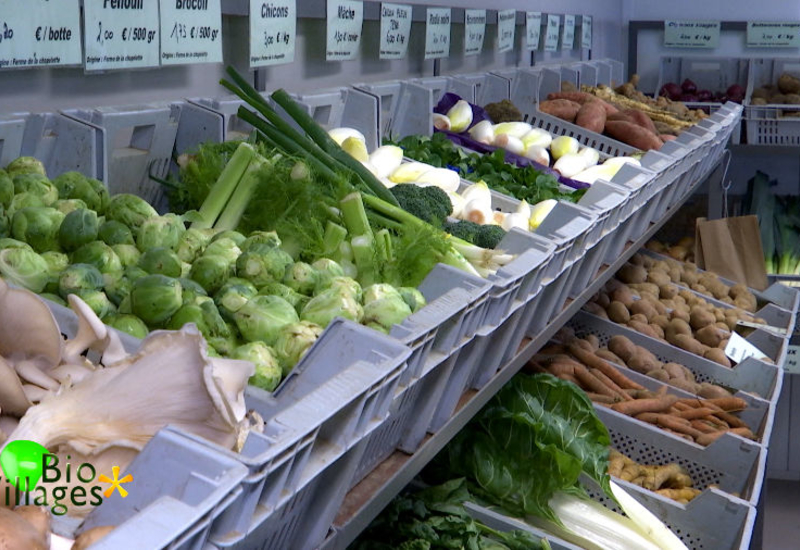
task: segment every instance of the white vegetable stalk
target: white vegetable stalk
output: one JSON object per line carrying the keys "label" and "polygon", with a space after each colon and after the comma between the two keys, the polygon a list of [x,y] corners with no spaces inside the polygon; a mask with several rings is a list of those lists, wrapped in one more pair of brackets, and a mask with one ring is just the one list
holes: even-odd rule
{"label": "white vegetable stalk", "polygon": [[527,148],[523,154],[523,156],[532,160],[540,164],[545,166],[549,166],[550,162],[550,156],[547,150],[542,146],[536,145],[532,145]]}
{"label": "white vegetable stalk", "polygon": [[564,177],[570,178],[586,169],[586,161],[580,154],[568,154],[560,157],[552,167]]}
{"label": "white vegetable stalk", "polygon": [[492,225],[497,225],[502,227],[505,223],[507,215],[506,213],[499,211],[493,211],[493,218],[491,222]]}
{"label": "white vegetable stalk", "polygon": [[465,202],[462,196],[457,193],[448,193],[448,196],[450,199],[453,207],[450,215],[455,218],[460,218],[462,213]]}
{"label": "white vegetable stalk", "polygon": [[513,228],[518,228],[524,231],[529,231],[529,217],[521,213],[513,213],[507,215],[504,220],[502,226],[504,230],[509,231]]}
{"label": "white vegetable stalk", "polygon": [[463,219],[482,225],[491,223],[494,219],[494,213],[491,208],[491,202],[485,201],[481,196],[467,200],[463,208],[462,215]]}
{"label": "white vegetable stalk", "polygon": [[557,204],[556,199],[548,199],[536,204],[532,209],[529,224],[529,228],[532,232],[537,229],[545,219],[550,212],[554,209]]}
{"label": "white vegetable stalk", "polygon": [[588,167],[598,164],[600,157],[599,153],[595,148],[586,147],[579,151],[578,155],[584,158],[587,166]]}
{"label": "white vegetable stalk", "polygon": [[632,157],[624,157],[613,157],[606,160],[603,164],[605,166],[616,166],[620,168],[626,164],[630,164],[639,167],[641,166],[641,162],[637,159]]}
{"label": "white vegetable stalk", "polygon": [[456,192],[460,184],[460,177],[455,171],[445,168],[435,168],[424,173],[413,183],[420,184],[429,184],[440,188],[446,192]]}
{"label": "white vegetable stalk", "polygon": [[525,151],[525,147],[521,140],[518,138],[508,134],[496,134],[494,142],[494,145],[505,149],[513,154],[522,155]]}
{"label": "white vegetable stalk", "polygon": [[471,125],[473,118],[472,108],[466,100],[459,100],[447,113],[447,118],[449,118],[451,126],[450,130],[457,133],[463,132]]}
{"label": "white vegetable stalk", "polygon": [[359,131],[353,128],[345,127],[330,129],[328,134],[340,147],[347,138],[353,137],[363,142],[366,142],[364,135]]}
{"label": "white vegetable stalk", "polygon": [[432,122],[435,129],[440,130],[447,131],[451,130],[452,126],[451,120],[448,116],[437,113],[432,113]]}
{"label": "white vegetable stalk", "polygon": [[613,495],[625,513],[651,540],[655,541],[662,550],[687,550],[687,548],[679,538],[664,524],[659,519],[615,482],[611,479],[610,484]]}
{"label": "white vegetable stalk", "polygon": [[520,139],[524,136],[532,131],[532,127],[528,124],[524,122],[504,122],[495,125],[493,128],[495,136],[498,136],[504,134]]}
{"label": "white vegetable stalk", "polygon": [[515,208],[515,213],[524,215],[526,219],[530,218],[531,214],[531,208],[529,204],[528,204],[526,200],[522,200],[518,205],[516,209]]}
{"label": "white vegetable stalk", "polygon": [[408,183],[416,181],[425,173],[433,169],[433,166],[419,162],[402,163],[388,178],[395,183]]}
{"label": "white vegetable stalk", "polygon": [[533,128],[521,138],[526,147],[539,146],[546,148],[550,147],[553,140],[552,134],[540,128]]}
{"label": "white vegetable stalk", "polygon": [[378,177],[387,177],[391,174],[401,165],[403,158],[403,151],[400,147],[392,145],[384,145],[376,149],[370,154],[369,159],[370,164],[375,167],[376,171]]}
{"label": "white vegetable stalk", "polygon": [[491,192],[487,184],[482,180],[475,183],[466,188],[461,194],[465,202],[469,202],[475,198],[479,198],[490,206],[491,204]]}
{"label": "white vegetable stalk", "polygon": [[589,184],[593,184],[600,179],[610,180],[615,175],[619,168],[614,166],[608,167],[605,165],[595,165],[584,170],[572,177],[574,180]]}
{"label": "white vegetable stalk", "polygon": [[487,120],[485,120],[476,124],[476,125],[469,129],[469,134],[472,139],[480,143],[491,145],[493,144],[495,135],[492,123]]}
{"label": "white vegetable stalk", "polygon": [[577,153],[580,147],[580,143],[575,138],[568,136],[561,136],[554,139],[550,145],[550,149],[552,157],[557,160],[568,154],[573,154]]}

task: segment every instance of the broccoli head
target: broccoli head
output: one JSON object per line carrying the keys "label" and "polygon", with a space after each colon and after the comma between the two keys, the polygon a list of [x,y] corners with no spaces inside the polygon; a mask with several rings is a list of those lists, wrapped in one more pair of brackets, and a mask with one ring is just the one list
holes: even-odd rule
{"label": "broccoli head", "polygon": [[446,192],[435,186],[422,187],[412,184],[399,184],[390,189],[401,207],[408,212],[429,223],[439,226],[445,222],[447,217],[452,211],[452,203]]}
{"label": "broccoli head", "polygon": [[497,225],[483,225],[465,220],[461,220],[457,222],[449,222],[444,224],[443,229],[452,235],[463,240],[485,249],[494,249],[506,235],[506,231],[501,227]]}

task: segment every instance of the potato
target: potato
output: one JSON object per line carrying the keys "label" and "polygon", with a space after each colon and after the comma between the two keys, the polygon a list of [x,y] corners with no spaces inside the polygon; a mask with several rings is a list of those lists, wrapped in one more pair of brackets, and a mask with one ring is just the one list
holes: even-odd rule
{"label": "potato", "polygon": [[690,291],[686,289],[681,289],[679,292],[679,296],[680,296],[685,300],[687,304],[697,299],[696,295]]}
{"label": "potato", "polygon": [[676,265],[671,267],[669,273],[670,278],[672,282],[677,283],[681,282],[681,277],[682,271],[681,267]]}
{"label": "potato", "polygon": [[691,327],[684,320],[673,318],[665,330],[665,337],[668,342],[674,344],[678,335],[682,334],[691,336],[692,332]]}
{"label": "potato", "polygon": [[633,370],[645,374],[651,371],[661,368],[661,364],[654,356],[641,353],[637,353],[627,362],[627,366]]}
{"label": "potato", "polygon": [[678,388],[688,392],[696,395],[699,390],[699,385],[696,383],[688,380],[682,379],[670,379],[669,384],[673,385]]}
{"label": "potato", "polygon": [[724,398],[732,396],[731,392],[720,386],[712,384],[707,382],[704,382],[699,385],[699,390],[698,395],[705,399],[709,399]]}
{"label": "potato", "polygon": [[714,348],[718,347],[721,342],[727,334],[723,334],[719,328],[715,325],[708,325],[695,332],[695,338],[701,343],[710,347]]}
{"label": "potato", "polygon": [[665,315],[656,315],[652,320],[651,318],[651,324],[659,325],[664,331],[668,327],[670,322],[669,318]]}
{"label": "potato", "polygon": [[719,364],[730,368],[732,365],[730,361],[726,355],[723,349],[717,348],[712,348],[703,354],[703,357],[709,360]]}
{"label": "potato", "polygon": [[627,326],[647,336],[658,339],[658,337],[649,324],[634,320],[629,321]]}
{"label": "potato", "polygon": [[691,287],[691,285],[695,284],[699,281],[699,276],[694,272],[690,272],[685,270],[681,275],[681,282]]}
{"label": "potato", "polygon": [[629,310],[622,302],[616,301],[612,301],[606,311],[608,315],[608,318],[617,323],[625,324],[629,322],[631,318]]}
{"label": "potato", "polygon": [[596,303],[589,302],[585,304],[583,309],[589,313],[600,317],[604,319],[609,319],[607,312],[608,311]]}
{"label": "potato", "polygon": [[668,373],[661,369],[656,369],[649,372],[645,373],[648,377],[653,378],[662,382],[669,382],[670,377]]}
{"label": "potato", "polygon": [[678,319],[683,321],[688,324],[690,320],[690,314],[688,308],[684,305],[673,310],[672,315],[672,319]]}
{"label": "potato", "polygon": [[610,304],[611,300],[606,292],[600,291],[597,296],[595,301],[600,307],[607,308]]}
{"label": "potato", "polygon": [[632,256],[628,261],[631,264],[639,266],[648,267],[645,263],[645,258],[650,258],[638,252]]}
{"label": "potato", "polygon": [[637,352],[637,346],[629,339],[623,335],[615,335],[608,341],[608,349],[617,356],[627,363]]}
{"label": "potato", "polygon": [[674,336],[674,340],[670,343],[680,348],[695,354],[703,356],[704,354],[709,348],[698,341],[690,335],[680,333]]}
{"label": "potato", "polygon": [[713,325],[717,327],[720,329],[724,330],[726,333],[730,331],[727,324],[723,321],[722,322],[718,322]]}
{"label": "potato", "polygon": [[623,303],[626,307],[630,307],[634,302],[634,296],[630,289],[626,286],[613,290],[609,295],[612,302],[616,301]]}
{"label": "potato", "polygon": [[686,377],[682,365],[670,362],[665,364],[663,368],[669,375],[671,379],[680,379],[684,380]]}
{"label": "potato", "polygon": [[657,253],[662,253],[666,251],[667,246],[660,242],[655,240],[650,240],[645,246],[647,249]]}
{"label": "potato", "polygon": [[751,295],[741,295],[733,299],[733,305],[740,308],[751,312],[755,312],[757,308],[757,302],[755,296]]}
{"label": "potato", "polygon": [[599,338],[593,334],[589,334],[584,337],[583,341],[588,343],[590,345],[592,353],[596,352],[600,347],[600,343]]}
{"label": "potato", "polygon": [[625,362],[618,356],[609,350],[605,348],[601,348],[594,353],[599,357],[607,361],[614,363],[618,365],[625,366]]}
{"label": "potato", "polygon": [[672,281],[668,274],[661,271],[650,271],[647,277],[647,282],[649,282],[658,285],[659,287],[670,284]]}
{"label": "potato", "polygon": [[658,338],[662,340],[663,340],[665,335],[664,330],[664,329],[657,324],[653,323],[648,324],[656,336]]}
{"label": "potato", "polygon": [[695,307],[691,309],[689,325],[695,330],[698,330],[708,325],[713,324],[716,320],[715,316],[706,310],[699,307]]}
{"label": "potato", "polygon": [[625,263],[620,269],[615,276],[621,281],[628,284],[642,283],[646,281],[648,276],[647,272],[643,267],[628,263]]}
{"label": "potato", "polygon": [[649,324],[649,320],[645,315],[641,313],[639,313],[631,315],[630,321],[633,321],[641,323]]}
{"label": "potato", "polygon": [[636,283],[630,284],[630,288],[640,293],[647,293],[653,296],[657,300],[659,296],[659,286],[652,283],[642,282],[644,283]]}
{"label": "potato", "polygon": [[684,261],[689,253],[689,249],[687,247],[676,245],[669,248],[667,252],[669,256],[675,259],[680,261]]}
{"label": "potato", "polygon": [[658,313],[654,306],[647,300],[643,299],[635,302],[630,306],[629,310],[632,315],[639,314],[643,314],[646,318],[649,323]]}
{"label": "potato", "polygon": [[678,294],[678,289],[673,285],[669,284],[667,285],[663,285],[659,287],[659,295],[660,299],[664,300],[668,300],[673,298]]}

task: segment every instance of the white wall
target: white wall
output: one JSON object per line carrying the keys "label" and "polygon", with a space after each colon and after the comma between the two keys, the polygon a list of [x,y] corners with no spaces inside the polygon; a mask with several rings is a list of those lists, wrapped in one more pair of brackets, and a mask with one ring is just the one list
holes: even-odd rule
{"label": "white wall", "polygon": [[[23,111],[42,111],[66,108],[137,104],[200,96],[210,97],[225,95],[218,84],[224,65],[197,65],[88,75],[81,69],[54,69],[11,71],[0,71],[0,113]],[[407,60],[379,61],[377,55],[379,21],[365,21],[360,60],[328,63],[324,59],[325,23],[320,19],[299,20],[295,63],[266,69],[266,89],[281,87],[299,92],[350,84],[361,81],[375,81],[432,75],[433,61],[423,61],[424,25],[416,22],[412,26],[411,46]],[[623,58],[622,8],[624,0],[600,0],[596,1],[564,0],[556,4],[539,0],[504,0],[502,4],[492,4],[491,8],[582,14],[593,15],[595,57]],[[485,50],[480,56],[463,58],[463,26],[454,24],[452,31],[452,56],[441,63],[442,73],[473,72],[530,63],[530,55],[519,51],[507,54],[497,54],[493,51],[496,25],[488,25]],[[225,64],[231,63],[242,69],[247,68],[247,17],[224,16],[223,27]],[[581,50],[537,55],[537,61],[580,59]],[[451,0],[450,5],[457,8],[485,8],[486,4],[477,0]],[[321,0],[298,0],[298,10],[302,12],[302,4]],[[517,35],[524,33],[524,26],[517,26]],[[408,0],[409,3],[424,4],[423,0]]]}

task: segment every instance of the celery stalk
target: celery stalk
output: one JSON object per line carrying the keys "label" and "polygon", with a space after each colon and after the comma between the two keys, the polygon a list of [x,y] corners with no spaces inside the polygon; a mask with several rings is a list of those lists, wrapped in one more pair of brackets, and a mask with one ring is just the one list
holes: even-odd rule
{"label": "celery stalk", "polygon": [[328,221],[326,227],[324,238],[324,244],[325,256],[329,257],[337,251],[338,251],[340,245],[347,237],[347,230],[343,227],[331,221]]}
{"label": "celery stalk", "polygon": [[356,267],[358,271],[358,282],[364,287],[380,282],[376,265],[375,244],[375,240],[371,233],[353,237],[350,241]]}
{"label": "celery stalk", "polygon": [[223,212],[222,212],[213,227],[220,231],[232,230],[236,229],[254,191],[259,185],[261,169],[269,163],[259,155],[256,155],[250,163],[240,181]]}
{"label": "celery stalk", "polygon": [[342,213],[342,217],[350,235],[354,237],[364,235],[372,236],[372,231],[364,206],[361,193],[354,192],[349,194],[340,201],[340,208]]}
{"label": "celery stalk", "polygon": [[256,155],[256,150],[248,143],[242,142],[231,157],[216,182],[211,188],[208,196],[200,207],[199,214],[202,220],[194,221],[191,228],[204,229],[213,227],[217,219],[238,186],[251,161]]}

